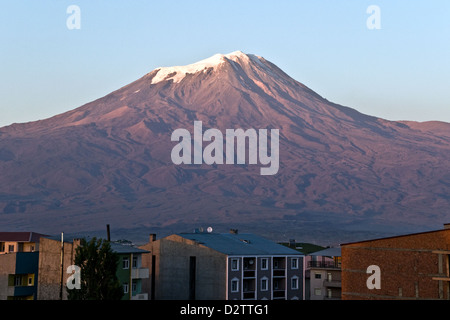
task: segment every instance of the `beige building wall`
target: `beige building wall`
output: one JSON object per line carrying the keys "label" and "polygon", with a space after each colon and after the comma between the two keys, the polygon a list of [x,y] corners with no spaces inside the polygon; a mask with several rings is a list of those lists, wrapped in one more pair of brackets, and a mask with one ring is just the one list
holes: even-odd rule
{"label": "beige building wall", "polygon": [[40,238],[39,263],[39,269],[38,292],[37,296],[39,300],[60,300],[61,282],[61,273],[63,274],[62,289],[62,299],[67,300],[67,296],[66,281],[70,275],[66,271],[69,266],[74,264],[75,250],[74,250],[78,243],[74,241],[74,244],[68,242],[64,242],[64,254],[63,265],[61,269],[61,241],[44,238]]}
{"label": "beige building wall", "polygon": [[[143,258],[143,267],[149,268],[150,276],[143,289],[151,294],[152,290],[152,285],[154,285],[154,299],[167,300],[176,299],[185,300],[190,299],[190,273],[191,257],[195,257],[195,300],[226,300],[226,266],[227,256],[188,239],[183,238],[177,235],[171,235],[171,236],[158,240],[151,241],[139,248],[150,251],[152,253]],[[154,265],[152,265],[152,255],[153,257]]]}
{"label": "beige building wall", "polygon": [[9,274],[15,274],[16,264],[16,254],[8,254],[0,256],[0,300],[6,300],[8,296],[13,296],[14,288],[8,286],[8,280]]}

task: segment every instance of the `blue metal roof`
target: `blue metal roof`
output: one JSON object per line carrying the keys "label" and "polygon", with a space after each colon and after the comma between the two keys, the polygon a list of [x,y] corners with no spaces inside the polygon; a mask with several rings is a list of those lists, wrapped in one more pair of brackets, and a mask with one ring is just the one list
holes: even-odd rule
{"label": "blue metal roof", "polygon": [[198,233],[183,233],[177,234],[178,236],[195,241],[216,251],[229,255],[295,255],[302,256],[302,253],[259,236],[251,234],[217,233],[207,233],[202,232]]}

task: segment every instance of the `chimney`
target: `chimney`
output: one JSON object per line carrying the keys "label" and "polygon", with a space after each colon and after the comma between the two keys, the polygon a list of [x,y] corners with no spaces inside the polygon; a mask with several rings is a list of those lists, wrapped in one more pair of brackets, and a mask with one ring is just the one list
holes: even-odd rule
{"label": "chimney", "polygon": [[108,224],[106,225],[107,229],[107,241],[110,241],[110,225]]}
{"label": "chimney", "polygon": [[295,248],[296,244],[296,243],[295,239],[289,239],[289,247],[294,248]]}
{"label": "chimney", "polygon": [[149,243],[154,242],[156,239],[156,234],[153,234],[153,233],[149,235]]}

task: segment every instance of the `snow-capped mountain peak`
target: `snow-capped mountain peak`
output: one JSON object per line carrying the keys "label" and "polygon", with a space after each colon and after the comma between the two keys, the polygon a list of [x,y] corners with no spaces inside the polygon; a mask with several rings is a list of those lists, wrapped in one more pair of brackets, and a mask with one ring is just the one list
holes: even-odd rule
{"label": "snow-capped mountain peak", "polygon": [[[174,83],[178,83],[188,74],[193,74],[199,72],[203,72],[210,68],[215,68],[228,60],[231,60],[235,62],[241,62],[245,61],[248,62],[252,57],[246,54],[241,51],[235,51],[228,54],[216,54],[208,58],[202,60],[195,63],[183,66],[161,67],[157,68],[158,72],[152,79],[151,84],[154,84],[166,80],[173,80]],[[257,59],[256,55],[253,57]]]}

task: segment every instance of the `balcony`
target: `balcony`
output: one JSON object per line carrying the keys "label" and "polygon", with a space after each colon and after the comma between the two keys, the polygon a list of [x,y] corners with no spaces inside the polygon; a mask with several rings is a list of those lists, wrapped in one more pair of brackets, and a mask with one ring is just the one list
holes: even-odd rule
{"label": "balcony", "polygon": [[132,296],[131,300],[148,300],[148,294],[146,293],[142,293]]}
{"label": "balcony", "polygon": [[333,269],[339,269],[341,268],[341,264],[334,261],[309,261],[308,263],[308,267],[311,268],[316,268]]}
{"label": "balcony", "polygon": [[323,284],[325,288],[326,287],[337,288],[341,288],[342,286],[341,281],[335,280],[324,280]]}
{"label": "balcony", "polygon": [[273,272],[273,277],[285,277],[285,270],[283,269],[274,269]]}
{"label": "balcony", "polygon": [[285,290],[273,290],[273,299],[286,299],[286,294]]}
{"label": "balcony", "polygon": [[149,269],[147,268],[132,268],[131,271],[131,275],[132,279],[145,279],[149,278]]}

